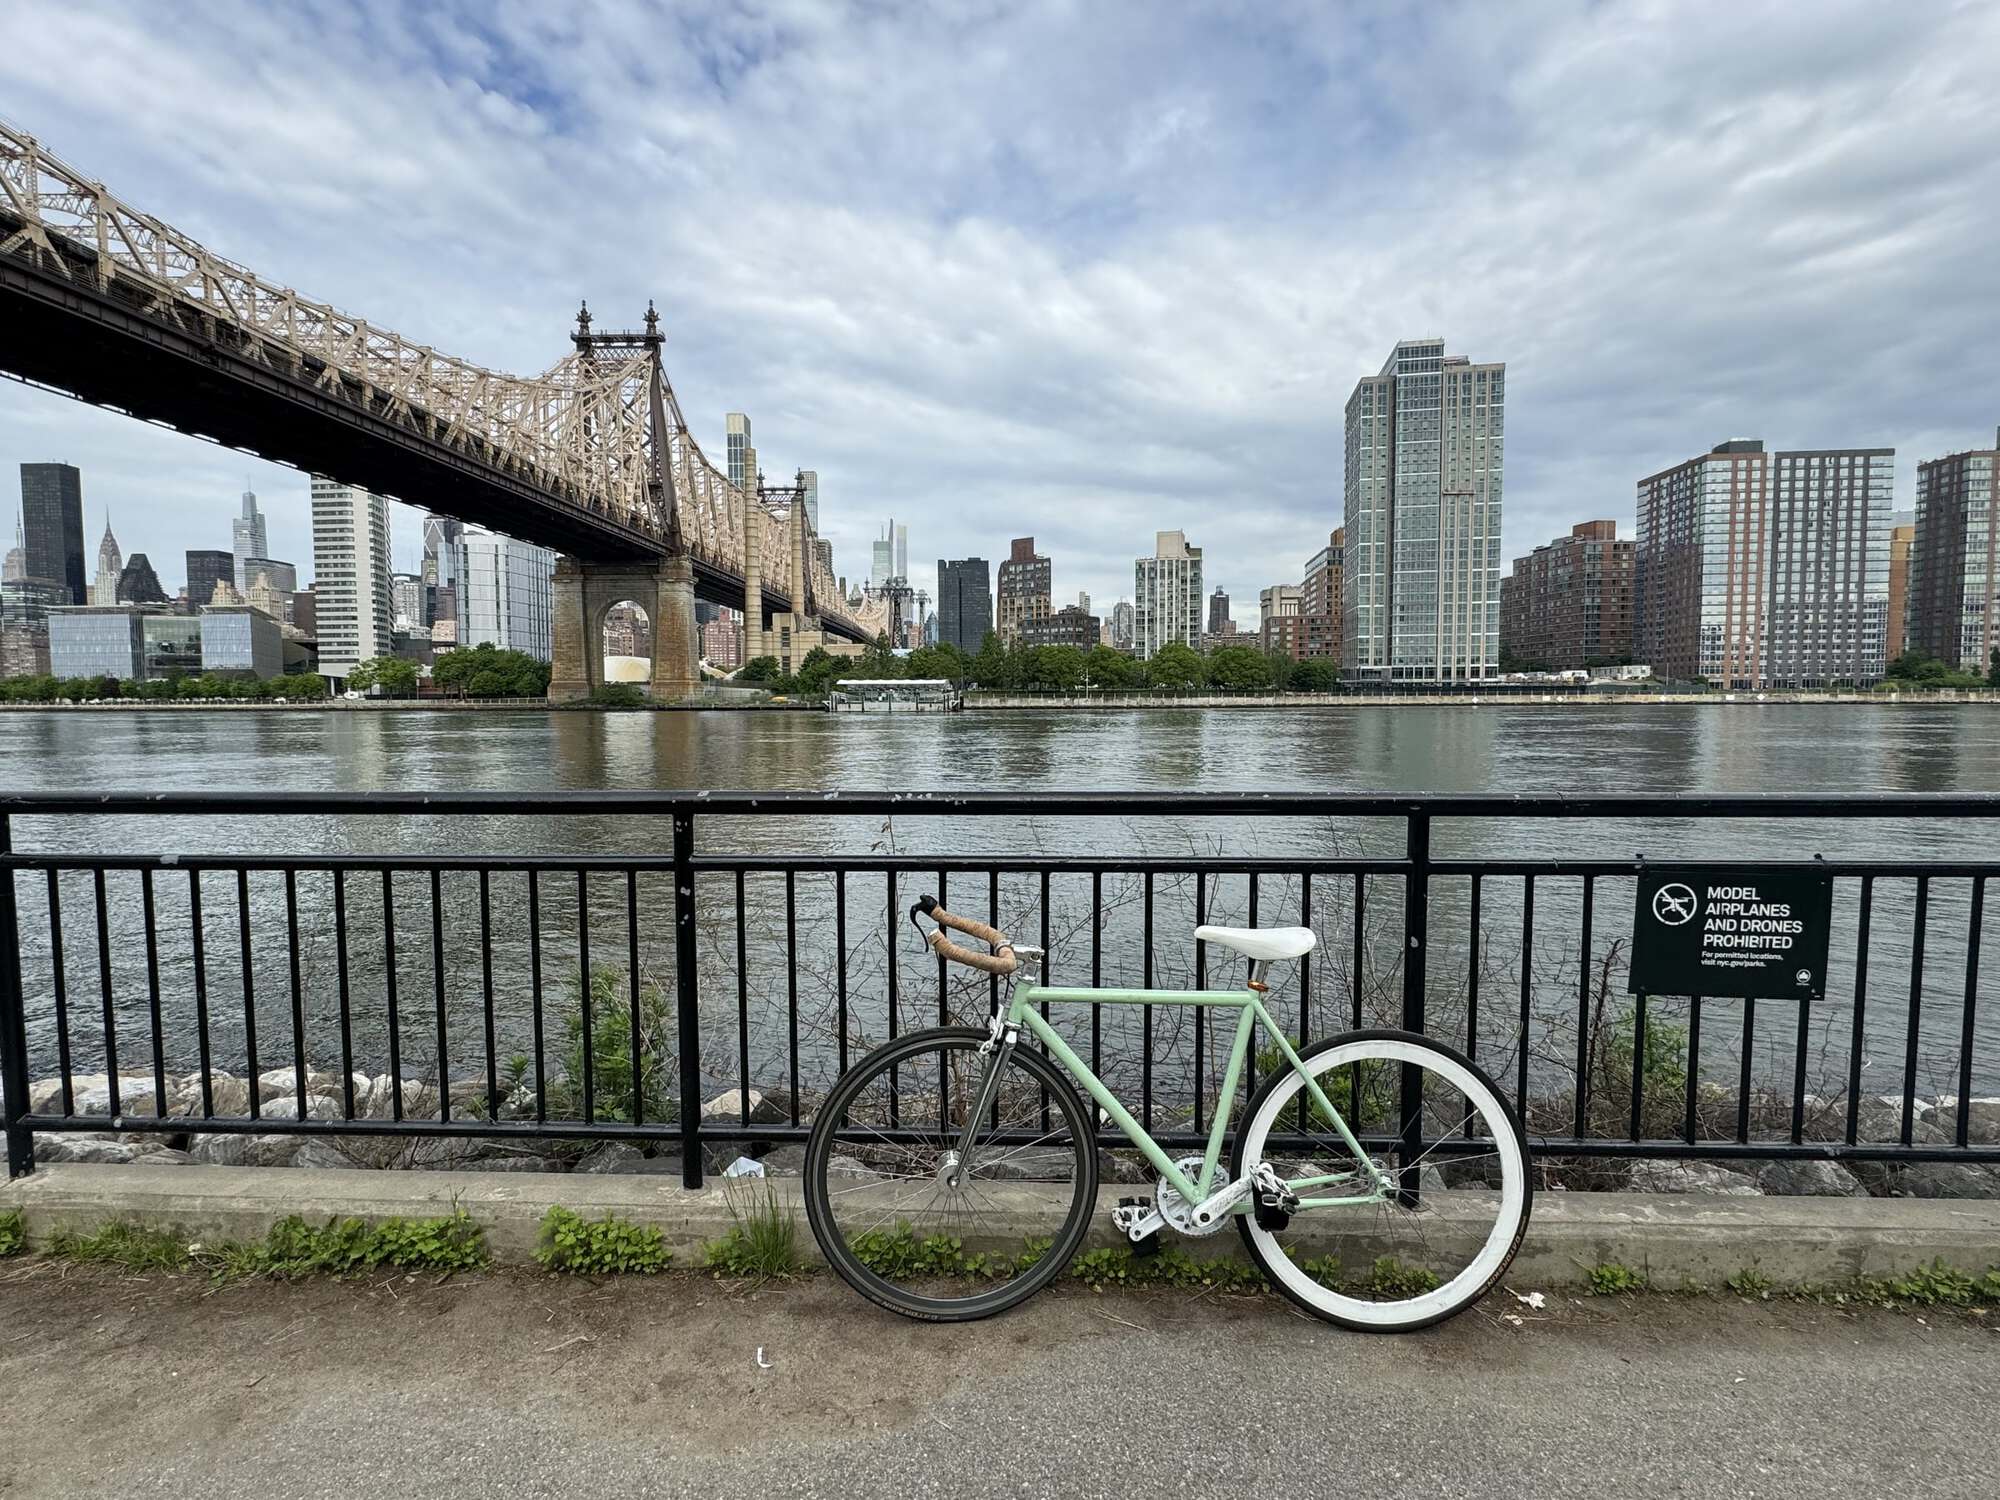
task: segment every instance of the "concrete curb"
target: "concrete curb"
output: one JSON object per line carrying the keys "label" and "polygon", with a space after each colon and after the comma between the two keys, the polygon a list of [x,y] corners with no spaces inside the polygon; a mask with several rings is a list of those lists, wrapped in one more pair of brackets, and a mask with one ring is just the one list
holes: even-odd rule
{"label": "concrete curb", "polygon": [[[172,1166],[53,1164],[0,1188],[0,1212],[22,1209],[31,1246],[41,1244],[58,1228],[87,1231],[116,1220],[180,1226],[193,1238],[259,1238],[276,1220],[295,1213],[310,1220],[436,1216],[461,1207],[482,1227],[497,1262],[529,1264],[543,1212],[557,1204],[594,1218],[607,1213],[659,1229],[681,1265],[696,1263],[702,1245],[728,1233],[732,1192],[769,1190],[800,1215],[800,1253],[817,1261],[817,1248],[804,1225],[798,1180],[782,1178],[690,1191],[671,1181],[645,1176]],[[1899,1274],[1936,1258],[1972,1271],[2000,1264],[2000,1201],[1682,1196],[1546,1192],[1538,1196],[1528,1234],[1508,1278],[1521,1285],[1561,1285],[1580,1281],[1588,1267],[1615,1261],[1643,1270],[1664,1289],[1695,1281],[1711,1285],[1752,1266],[1779,1286]],[[1242,1258],[1238,1236],[1228,1231],[1180,1244],[1196,1257]],[[1119,1244],[1102,1212],[1093,1222],[1091,1245]],[[1108,1213],[1119,1190],[1106,1189],[1100,1205]]]}

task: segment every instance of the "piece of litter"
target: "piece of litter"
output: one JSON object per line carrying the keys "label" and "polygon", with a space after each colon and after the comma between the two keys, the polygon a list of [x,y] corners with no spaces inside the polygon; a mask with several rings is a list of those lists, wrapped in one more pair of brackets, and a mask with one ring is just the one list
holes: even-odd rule
{"label": "piece of litter", "polygon": [[775,1367],[773,1363],[765,1359],[765,1346],[757,1346],[755,1357],[755,1361],[758,1368],[763,1369],[770,1369]]}
{"label": "piece of litter", "polygon": [[1546,1305],[1546,1296],[1537,1290],[1526,1294],[1514,1293],[1517,1301],[1524,1303],[1534,1310],[1543,1310]]}
{"label": "piece of litter", "polygon": [[765,1177],[765,1170],[761,1162],[747,1157],[739,1156],[726,1166],[722,1175],[728,1178],[757,1177]]}
{"label": "piece of litter", "polygon": [[1524,1326],[1524,1319],[1519,1315],[1511,1313],[1506,1313],[1502,1315],[1503,1320],[1517,1327]]}
{"label": "piece of litter", "polygon": [[1736,1384],[1745,1383],[1747,1377],[1739,1375],[1734,1377],[1732,1383]]}

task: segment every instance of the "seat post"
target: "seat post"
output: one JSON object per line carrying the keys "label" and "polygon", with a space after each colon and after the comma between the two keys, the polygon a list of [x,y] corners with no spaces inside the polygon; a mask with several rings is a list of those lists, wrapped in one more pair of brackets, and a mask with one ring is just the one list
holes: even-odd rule
{"label": "seat post", "polygon": [[1252,960],[1247,984],[1248,988],[1259,993],[1264,993],[1268,990],[1265,978],[1269,963],[1264,960]]}

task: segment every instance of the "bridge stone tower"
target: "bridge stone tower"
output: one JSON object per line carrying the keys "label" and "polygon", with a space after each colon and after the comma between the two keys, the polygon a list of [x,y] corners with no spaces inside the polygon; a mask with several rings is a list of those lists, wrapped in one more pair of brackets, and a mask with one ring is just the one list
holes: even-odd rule
{"label": "bridge stone tower", "polygon": [[603,351],[626,357],[643,350],[652,366],[649,396],[651,467],[647,487],[654,514],[665,522],[665,555],[656,560],[598,562],[566,556],[559,559],[552,580],[552,658],[549,697],[556,701],[586,698],[604,682],[602,641],[606,615],[616,605],[629,599],[647,615],[651,634],[649,696],[660,701],[681,701],[699,691],[699,632],[696,624],[694,561],[682,530],[670,459],[670,440],[662,394],[665,382],[660,353],[664,340],[655,310],[649,301],[643,332],[592,332],[588,306],[581,307],[572,340],[586,362]]}

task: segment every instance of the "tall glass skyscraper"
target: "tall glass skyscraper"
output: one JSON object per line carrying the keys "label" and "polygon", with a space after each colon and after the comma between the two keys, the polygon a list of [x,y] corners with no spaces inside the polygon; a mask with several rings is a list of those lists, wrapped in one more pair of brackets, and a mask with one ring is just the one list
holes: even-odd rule
{"label": "tall glass skyscraper", "polygon": [[[233,582],[239,593],[245,593],[255,580],[247,573],[247,559],[268,557],[269,553],[266,519],[259,510],[254,492],[246,489],[241,496],[241,515],[232,522]],[[206,605],[208,599],[193,600],[198,605]]]}
{"label": "tall glass skyscraper", "polygon": [[474,526],[465,526],[458,543],[457,643],[465,647],[487,643],[503,649],[519,650],[545,661],[552,659],[552,576],[556,557],[553,551]]}
{"label": "tall glass skyscraper", "polygon": [[22,463],[20,469],[25,577],[63,585],[71,605],[85,605],[87,598],[80,470],[64,463]]}
{"label": "tall glass skyscraper", "polygon": [[1400,341],[1379,374],[1357,382],[1345,411],[1343,666],[1349,676],[1395,681],[1469,681],[1490,677],[1497,671],[1504,431],[1504,363],[1475,364],[1464,355],[1447,355],[1441,338]]}

